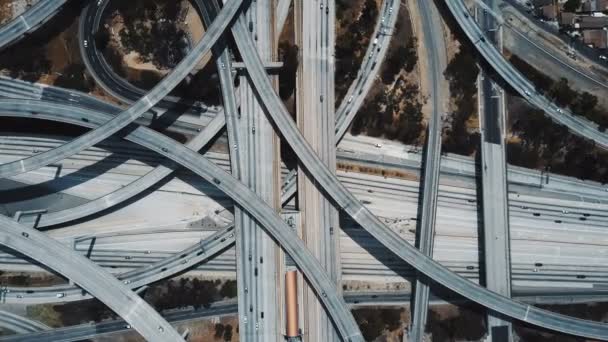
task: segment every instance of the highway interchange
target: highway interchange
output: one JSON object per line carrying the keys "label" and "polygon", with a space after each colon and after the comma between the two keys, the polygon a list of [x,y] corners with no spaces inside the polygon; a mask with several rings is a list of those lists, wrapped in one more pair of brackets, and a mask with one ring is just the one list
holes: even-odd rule
{"label": "highway interchange", "polygon": [[[224,33],[231,31],[248,75],[249,86],[256,91],[260,114],[266,114],[277,132],[293,149],[306,173],[342,211],[373,237],[376,244],[391,251],[397,257],[425,276],[467,298],[508,317],[552,330],[589,338],[608,339],[608,329],[601,323],[580,320],[549,312],[502,296],[481,287],[463,277],[472,265],[459,264],[442,265],[414,248],[407,240],[370,211],[361,195],[356,197],[357,187],[348,187],[316,153],[298,129],[273,88],[248,27],[248,20],[241,10],[241,1],[232,0],[223,6],[201,40],[175,69],[149,93],[143,94],[126,111],[76,107],[65,103],[65,98],[80,102],[80,97],[71,95],[58,98],[0,101],[3,115],[34,119],[43,117],[91,128],[90,132],[70,141],[32,156],[6,162],[0,165],[0,178],[15,177],[73,157],[108,138],[127,126],[133,128],[123,137],[172,161],[171,165],[163,164],[121,189],[75,208],[41,215],[38,226],[51,226],[81,219],[133,198],[166,177],[179,166],[189,170],[220,190],[253,219],[271,236],[294,261],[321,302],[343,341],[363,341],[361,333],[336,285],[336,275],[329,273],[277,213],[246,185],[240,182],[231,148],[232,175],[195,151],[204,147],[227,123],[230,146],[239,151],[244,146],[234,120],[237,102],[234,98],[235,89],[231,87],[231,67],[220,73],[225,107],[185,146],[140,125],[135,122],[163,99],[194,67],[200,58],[212,49]],[[152,341],[181,340],[181,336],[131,290],[178,273],[224,250],[234,241],[235,233],[230,227],[178,254],[160,259],[142,268],[115,277],[78,253],[44,234],[6,218],[2,218],[1,243],[62,274],[111,308],[147,339]],[[507,63],[496,49],[478,39],[482,33],[460,1],[445,1],[455,18],[493,68],[531,103],[545,109],[551,117],[567,126],[574,132],[596,141],[600,146],[607,147],[606,136],[590,123],[552,105],[543,97],[534,93],[533,87]],[[375,34],[380,41],[370,45],[359,75],[336,113],[335,139],[325,141],[340,141],[367,93],[379,68],[372,56],[377,47],[380,63],[388,47],[388,34],[397,20],[392,0],[385,0]],[[424,170],[425,192],[421,196],[425,207],[431,210],[421,218],[423,223],[432,220],[425,229],[432,228],[435,212],[442,201],[438,196],[440,147],[438,135],[431,134]],[[63,1],[41,0],[27,12],[0,30],[0,42],[4,48],[49,18],[40,14],[40,9],[50,9],[46,15],[56,13]],[[601,220],[602,203],[591,203],[600,215],[585,213],[585,225],[579,225],[582,231],[591,229],[593,220]],[[220,71],[231,64],[225,48],[214,52]],[[536,207],[560,216],[555,207],[536,202]],[[434,117],[439,118],[438,90],[434,88]],[[79,288],[61,289],[63,296],[78,296]],[[0,87],[11,90],[17,83],[8,81]],[[416,185],[412,185],[412,199],[418,201]],[[520,204],[521,214],[529,213],[529,206]],[[519,264],[512,263],[513,276],[519,273]],[[255,302],[262,302],[270,294],[262,294]],[[284,182],[293,185],[293,172]],[[517,220],[510,220],[510,229],[518,225]],[[555,270],[556,277],[569,268]],[[250,270],[237,278],[251,277]],[[250,159],[248,170],[257,169]],[[321,134],[334,133],[334,126]],[[476,211],[476,205],[469,203],[470,211]],[[516,237],[523,240],[525,229]],[[562,209],[561,214],[570,214],[571,210]],[[516,201],[510,194],[509,205]],[[547,216],[535,211],[533,216]],[[353,271],[362,269],[360,265],[355,265]],[[598,267],[598,277],[605,272]],[[251,156],[252,150],[240,154]],[[561,186],[568,187],[568,179]],[[452,272],[461,269],[461,275]]]}

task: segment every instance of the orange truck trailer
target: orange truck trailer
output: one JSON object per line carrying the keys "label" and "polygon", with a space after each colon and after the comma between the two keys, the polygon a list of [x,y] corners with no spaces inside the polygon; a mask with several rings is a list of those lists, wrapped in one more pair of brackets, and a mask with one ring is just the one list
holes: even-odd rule
{"label": "orange truck trailer", "polygon": [[285,290],[286,302],[286,336],[288,340],[295,339],[299,337],[298,303],[297,296],[297,270],[292,270],[285,273],[285,284],[286,292]]}

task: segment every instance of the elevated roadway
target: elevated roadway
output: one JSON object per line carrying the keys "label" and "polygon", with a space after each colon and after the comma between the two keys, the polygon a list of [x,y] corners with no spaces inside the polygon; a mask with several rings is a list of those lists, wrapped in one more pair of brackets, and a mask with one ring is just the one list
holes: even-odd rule
{"label": "elevated roadway", "polygon": [[[478,80],[479,120],[481,131],[481,165],[480,170],[482,181],[483,242],[484,256],[483,271],[485,275],[484,284],[488,289],[511,298],[511,253],[509,228],[508,199],[505,138],[506,134],[506,104],[502,89],[490,79],[490,75],[482,71]],[[488,36],[487,44],[494,44],[502,52],[502,27],[497,27],[494,19],[487,10],[481,11],[478,6],[476,13],[477,21]],[[490,340],[501,340],[498,335],[503,334],[508,341],[513,341],[512,323],[488,311],[488,335]],[[491,10],[498,8],[495,0],[484,0]]]}
{"label": "elevated roadway", "polygon": [[[223,101],[226,108],[226,123],[231,174],[249,186],[254,191],[258,191],[267,202],[271,203],[274,191],[270,191],[276,183],[269,179],[261,179],[255,176],[259,173],[266,175],[271,172],[274,164],[273,142],[274,134],[265,121],[263,115],[245,75],[241,75],[239,80],[240,86],[238,94],[235,90],[231,78],[232,63],[227,45],[224,40],[224,44],[215,47],[214,51],[222,92]],[[277,278],[275,249],[272,243],[253,219],[236,205],[234,211],[234,222],[236,229],[236,263],[239,321],[239,330],[244,339],[253,341],[262,340],[278,340],[278,322],[277,318],[280,308],[276,306],[280,301],[275,284],[277,280],[270,282],[268,278]],[[269,40],[267,27],[272,21],[267,17],[269,8],[266,2],[252,4],[247,13],[251,27],[264,43],[259,43],[266,56],[269,52],[268,46]],[[218,4],[214,0],[213,4],[202,2],[203,18],[209,23],[216,14]],[[240,110],[237,106],[237,97],[243,104]]]}
{"label": "elevated roadway", "polygon": [[119,131],[151,108],[174,88],[194,67],[201,56],[208,52],[228,26],[231,20],[240,8],[242,0],[234,0],[224,7],[214,22],[205,33],[204,37],[197,45],[180,63],[177,67],[146,95],[126,110],[96,130],[87,133],[56,149],[39,154],[26,159],[0,165],[0,177],[4,178],[29,171],[58,162],[67,157],[94,145]]}
{"label": "elevated roadway", "polygon": [[336,144],[340,141],[350,126],[375,80],[388,50],[398,17],[400,2],[395,0],[384,0],[379,11],[379,17],[372,36],[356,78],[351,85],[336,111],[335,117],[336,121]]}
{"label": "elevated roadway", "polygon": [[[545,319],[549,316],[554,318],[558,320],[567,320],[560,322],[548,322],[544,324],[547,326],[556,328],[557,323],[574,323],[573,325],[569,326],[565,324],[560,324],[559,329],[570,331],[577,333],[581,326],[585,325],[586,331],[584,336],[597,337],[603,336],[601,334],[601,330],[597,330],[599,327],[596,325],[587,322],[583,323],[583,322],[564,318],[558,315],[556,316],[549,314],[541,312],[537,312],[536,309],[528,307],[522,307],[515,303],[509,301],[505,302],[499,297],[497,298],[491,294],[486,292],[482,289],[476,289],[473,293],[469,293],[465,290],[471,289],[470,284],[466,284],[458,281],[460,278],[454,278],[455,282],[451,283],[446,280],[440,281],[447,285],[447,284],[451,284],[452,289],[458,285],[463,285],[463,288],[461,288],[461,292],[465,292],[469,296],[473,297],[482,302],[488,304],[484,299],[480,297],[482,295],[489,296],[489,298],[499,301],[494,304],[492,304],[503,311],[507,311],[511,310],[511,314],[518,316],[519,313],[521,315],[518,317],[524,318],[524,312],[520,310],[525,310],[526,318],[534,323],[539,324],[539,322],[543,324],[543,322],[539,320],[545,317]],[[433,274],[434,279],[444,275],[450,276],[450,273],[446,272],[441,272],[444,270],[432,262],[422,264],[418,263],[417,265],[421,268],[425,269],[429,273],[433,273],[431,271],[434,267],[438,274]],[[371,220],[372,225],[376,225],[380,223],[375,221],[367,214],[366,210],[360,210],[360,208],[355,205],[350,206],[345,206],[345,209],[351,213],[356,218],[362,218],[358,216],[361,215]],[[381,241],[392,247],[394,247],[390,249],[397,253],[399,241],[397,236],[397,240],[393,239],[394,242],[391,246],[391,241],[387,241],[387,239],[381,239]],[[329,185],[334,182],[330,176],[327,181],[321,183],[325,188],[329,189]],[[187,154],[192,153],[180,149],[184,147],[171,146],[171,148]],[[212,176],[204,171],[199,169],[199,174],[205,174],[208,180],[213,180]],[[263,219],[267,216],[262,215],[258,212],[257,214],[260,221],[264,222]],[[241,205],[246,206],[247,202],[243,200],[241,196],[240,201]],[[155,147],[155,151],[161,153],[163,152],[162,148]],[[236,197],[234,198],[239,198],[239,193],[234,194],[234,190],[230,195]],[[404,253],[400,254],[404,259],[408,259],[408,256]],[[334,319],[339,320],[340,316],[334,314]],[[377,226],[381,228],[376,230],[377,234],[382,231],[381,226]],[[290,241],[280,241],[288,246]],[[331,190],[328,190],[330,193],[335,195],[335,192]],[[418,257],[418,256],[414,250],[413,256]],[[342,201],[338,201],[339,203],[346,204],[346,202]],[[248,208],[252,211],[255,212],[255,208]],[[252,70],[251,65],[248,65],[248,69]],[[178,156],[172,156],[172,158],[178,159]],[[270,212],[268,217],[272,217],[272,212]],[[252,77],[255,83],[257,78]],[[259,80],[259,70],[257,70],[258,74],[258,82]],[[182,163],[187,164],[186,159]],[[422,258],[421,260],[427,261],[426,259]],[[497,304],[509,304],[507,305],[499,305]],[[221,182],[220,178],[216,179]],[[196,156],[193,160],[197,160]],[[309,171],[311,165],[309,163]],[[352,211],[354,207],[356,211]],[[407,248],[403,250],[407,252]],[[214,168],[210,170],[215,171]],[[229,189],[222,189],[227,191]],[[284,128],[282,125],[282,131]],[[300,155],[303,153],[297,153]],[[230,181],[230,178],[226,179]],[[346,330],[340,330],[343,332]],[[218,175],[222,174],[220,172]],[[261,71],[263,72],[263,68]],[[233,184],[236,186],[237,184]],[[475,289],[474,287],[471,288]]]}
{"label": "elevated roadway", "polygon": [[319,184],[336,203],[366,230],[400,258],[440,284],[488,308],[518,320],[522,320],[530,324],[573,335],[604,339],[608,339],[608,330],[605,325],[576,319],[553,313],[511,300],[480,287],[453,273],[422,254],[402,239],[393,231],[386,227],[349,192],[323,164],[298,131],[279,97],[273,90],[260,59],[246,33],[246,25],[243,18],[239,17],[232,29],[239,50],[253,82],[277,128],[296,154],[301,162]]}
{"label": "elevated roadway", "polygon": [[[99,1],[91,1],[88,5],[83,8],[80,18],[78,27],[79,45],[81,57],[89,73],[95,81],[105,92],[126,103],[131,103],[146,95],[146,91],[130,83],[125,79],[116,73],[111,65],[109,65],[102,53],[96,45],[98,32],[103,28],[102,21],[104,18],[104,13],[111,0],[101,0]],[[195,114],[200,107],[204,108],[205,106],[199,102],[184,99],[173,96],[166,96],[158,102],[159,107],[180,111],[189,111]],[[201,10],[199,2],[195,1],[194,3],[200,14]],[[195,62],[195,66],[187,72],[190,76],[200,59]]]}
{"label": "elevated roadway", "polygon": [[162,152],[162,150],[159,151]]}
{"label": "elevated roadway", "polygon": [[[511,65],[494,45],[490,44],[487,40],[489,39],[470,14],[468,9],[462,0],[456,0],[454,1],[445,1],[448,8],[461,28],[481,55],[496,72],[502,78],[516,91],[531,104],[542,110],[551,118],[555,121],[569,128],[573,133],[593,141],[599,146],[605,149],[608,148],[608,134],[600,131],[598,125],[582,117],[573,115],[568,109],[560,108],[542,95],[531,82]],[[498,20],[499,25],[505,23]]]}
{"label": "elevated roadway", "polygon": [[[158,259],[157,261],[145,264],[141,267],[137,267],[130,271],[115,275],[117,279],[127,287],[134,290],[160,280],[172,277],[201,263],[211,259],[234,243],[234,227],[230,226],[213,234],[207,238],[171,256]],[[5,287],[9,290],[3,298],[3,302],[28,303],[34,304],[43,303],[73,301],[91,298],[91,294],[85,293],[79,288],[70,284],[45,287],[28,288],[14,287]]]}
{"label": "elevated roadway", "polygon": [[[240,333],[245,340],[255,342],[282,341],[281,331],[282,291],[276,291],[281,288],[282,273],[278,247],[253,216],[240,210],[240,217],[235,217],[235,223],[241,222],[237,230],[237,265],[238,279],[245,279],[239,287],[239,298],[244,299],[240,305]],[[279,140],[245,72],[240,75],[238,98],[241,103],[240,113],[237,117],[235,131],[237,137],[240,162],[240,180],[276,211],[280,211],[280,165]],[[256,48],[265,63],[272,63],[276,58],[274,2],[269,0],[254,1],[243,15],[247,17],[250,37],[256,41]]]}
{"label": "elevated roadway", "polygon": [[[566,232],[570,230],[579,236],[579,243],[591,244],[601,240],[602,236],[584,232],[596,226],[601,226],[606,222],[602,215],[602,209],[593,205],[585,209],[571,206],[575,201],[564,202],[546,199],[530,200],[512,194],[513,202],[511,207],[513,217],[517,219],[516,228],[518,239],[533,240],[542,247],[550,241],[542,238],[544,233],[553,237],[552,241],[563,241],[566,245],[570,240]],[[409,208],[407,211],[399,210],[375,212],[383,217],[389,218],[402,216],[406,218],[416,215],[415,206],[417,202],[417,183],[412,182],[405,188],[401,185],[401,181],[350,173],[342,174],[339,179],[370,208],[381,208],[396,207],[392,204],[397,199]],[[451,229],[442,234],[465,236],[477,231],[474,224],[462,219],[475,214],[475,197],[473,192],[459,192],[444,188],[440,194],[440,207],[455,209],[454,213],[440,214],[440,227],[456,226],[471,227],[466,229]],[[361,255],[362,260],[358,260],[353,257],[345,261],[345,273],[351,280],[357,273],[362,276],[373,275],[377,279],[383,275],[395,276],[386,268],[389,264],[391,269],[402,269],[397,263],[391,262],[385,265],[374,261],[368,262],[364,260],[370,256]],[[547,267],[539,267],[538,273],[534,272],[534,263],[539,261],[547,264],[555,262],[547,259],[548,254],[539,251],[539,254],[522,265],[518,274],[522,272],[532,277],[545,277],[548,271]],[[100,260],[93,252],[92,257],[106,265],[122,266],[125,262],[115,261],[127,255],[117,250],[116,260],[100,254]],[[459,268],[474,275],[478,272],[477,260],[472,260]],[[573,270],[563,276],[560,281],[574,280],[579,273]],[[449,246],[442,243],[440,250],[439,261],[448,265],[443,246]],[[564,252],[557,262],[569,262],[564,247],[546,247],[551,248],[561,248]],[[526,247],[513,249],[519,260],[525,253]],[[593,282],[590,271],[581,270],[579,274],[586,274],[587,278],[586,282]],[[137,267],[138,254],[134,253],[130,267]],[[586,229],[582,230],[578,223],[580,218],[585,218]],[[373,243],[365,246],[370,251],[379,248],[378,244]],[[467,243],[461,249],[474,251],[476,247]],[[474,267],[473,271],[466,271],[466,266]],[[353,243],[342,238],[342,244]],[[232,265],[225,270],[234,271]],[[580,263],[589,264],[583,258]],[[216,163],[223,163],[219,160],[214,159]],[[578,256],[584,258],[584,252]],[[73,120],[78,123],[78,116]],[[554,220],[562,222],[554,224]],[[474,242],[477,236],[472,236]],[[528,229],[524,227],[536,227]],[[524,279],[517,275],[518,279]]]}
{"label": "elevated roadway", "polygon": [[[587,180],[582,180],[553,173],[530,169],[511,165],[507,165],[507,176],[511,192],[524,194],[529,193],[531,188],[544,193],[569,197],[577,199],[586,206],[591,206],[595,203],[605,202],[603,198],[606,194],[606,187],[600,183]],[[410,170],[416,170],[421,168],[422,158],[416,147],[404,145],[386,140],[360,136],[354,137],[347,135],[338,148],[337,154],[340,162],[345,163],[354,163],[365,166],[376,167],[380,166],[387,169]],[[475,162],[473,158],[454,154],[444,154],[441,159],[441,166],[440,170],[443,179],[447,177],[464,181],[471,184],[475,183]],[[377,144],[382,144],[381,152],[369,151]],[[547,183],[547,178],[551,180]]]}
{"label": "elevated roadway", "polygon": [[142,145],[176,162],[199,175],[209,182],[214,184],[232,198],[236,203],[249,211],[281,245],[286,252],[292,257],[311,285],[319,295],[319,299],[323,301],[327,310],[331,313],[337,328],[345,340],[361,341],[360,334],[357,325],[345,304],[327,276],[321,269],[319,264],[293,232],[272,209],[258,199],[250,190],[224,171],[202,156],[166,137],[143,127],[138,127],[145,135],[141,141]]}
{"label": "elevated roadway", "polygon": [[34,320],[18,315],[17,315],[5,310],[0,310],[0,327],[11,331],[17,334],[23,334],[35,332],[42,331],[50,330],[51,328],[44,324]]}
{"label": "elevated roadway", "polygon": [[278,0],[275,12],[275,31],[277,40],[284,28],[284,26],[288,16],[290,8],[292,4],[292,0]]}
{"label": "elevated roadway", "polygon": [[[47,213],[39,218],[29,216],[21,219],[22,223],[33,223],[33,219],[37,219],[37,227],[45,227],[63,224],[90,216],[120,204],[140,194],[169,175],[178,167],[174,164],[161,164],[149,173],[126,186],[106,195],[78,206],[63,210]],[[0,100],[0,106],[4,114],[12,113],[16,115],[27,113],[47,114],[52,115],[61,111],[67,116],[91,123],[88,127],[96,128],[111,120],[112,116],[98,112],[80,108],[69,105],[64,105],[41,101],[19,100]],[[202,132],[189,142],[186,146],[194,150],[199,150],[210,142],[224,126],[224,116],[220,112]]]}
{"label": "elevated roadway", "polygon": [[[335,1],[320,0],[318,1],[296,1],[294,8],[294,18],[296,45],[300,47],[301,61],[298,66],[296,78],[296,121],[299,129],[325,165],[335,170],[335,135],[334,52]],[[333,281],[338,291],[341,291],[341,274],[338,239],[339,223],[337,210],[301,167],[298,167],[296,208],[299,212],[299,230],[306,245],[320,262]],[[301,326],[304,341],[322,341],[333,342],[339,339],[332,325],[330,318],[324,311],[311,288],[304,287],[301,293],[302,299],[299,308],[299,315],[302,319]]]}
{"label": "elevated roadway", "polygon": [[[67,104],[101,112],[115,116],[121,113],[124,108],[97,98],[89,94],[77,91],[39,83],[31,83],[26,81],[0,76],[0,96],[13,99],[24,99],[39,100]],[[167,127],[168,131],[177,133],[188,136],[193,136],[197,134],[201,126],[205,126],[221,112],[221,108],[210,107],[198,108],[196,116],[178,113],[157,107],[148,111],[135,121],[136,123],[147,126],[152,124],[158,127]]]}
{"label": "elevated roadway", "polygon": [[[95,338],[105,337],[109,335],[131,330],[124,320],[112,320],[89,324],[83,324],[37,332],[32,332],[25,334],[4,336],[0,337],[0,341],[23,342],[33,341],[44,342],[55,342],[80,341]],[[220,302],[212,303],[209,308],[199,309],[190,308],[183,310],[174,310],[163,314],[163,316],[170,324],[179,324],[208,318],[232,315],[236,313],[236,302],[232,300],[228,300]]]}
{"label": "elevated roadway", "polygon": [[[607,88],[608,86],[606,75],[608,68],[600,58],[601,52],[597,49],[586,47],[581,49],[582,42],[573,43],[568,35],[559,33],[559,28],[548,23],[542,22],[528,13],[525,7],[513,0],[503,0],[500,6],[501,11],[509,24],[504,26],[509,27],[514,34],[518,36],[515,40],[525,49],[535,50],[539,55],[545,55],[543,62],[555,66],[555,71],[565,76],[583,89],[587,87],[592,90],[596,87]],[[579,62],[575,62],[569,55],[573,50],[578,53],[577,58],[583,62],[584,68]],[[512,22],[518,17],[518,22]],[[509,38],[505,34],[505,40]]]}
{"label": "elevated roadway", "polygon": [[83,256],[77,254],[63,245],[42,233],[30,228],[18,224],[8,218],[0,216],[0,224],[3,228],[0,232],[0,243],[47,266],[78,284],[82,289],[90,293],[127,321],[145,338],[150,341],[165,341],[169,340],[184,341],[181,337],[159,314],[137,295],[110,274],[91,262]]}
{"label": "elevated roadway", "polygon": [[56,14],[67,1],[68,0],[40,0],[31,7],[24,13],[15,18],[8,23],[0,27],[0,50],[5,48],[18,41],[31,32],[32,32],[42,25]]}
{"label": "elevated roadway", "polygon": [[[94,324],[84,324],[62,328],[50,329],[48,331],[32,332],[20,335],[13,335],[0,337],[0,341],[12,342],[31,341],[58,342],[77,341],[89,338],[101,337],[130,330],[123,320],[113,320]],[[345,301],[354,308],[358,307],[379,306],[401,306],[408,305],[410,301],[410,293],[404,292],[353,292],[349,291],[344,294]],[[209,308],[195,310],[190,308],[182,310],[176,310],[166,313],[162,316],[170,323],[175,324],[203,319],[237,314],[237,304],[231,300],[212,303]],[[528,303],[536,303],[536,296],[551,291],[551,289],[536,292],[524,290],[519,293],[515,293],[515,298]],[[429,299],[431,305],[449,304],[444,300],[433,297]],[[571,299],[576,303],[578,297],[574,294]],[[560,294],[559,297],[565,297],[565,294]],[[458,300],[450,300],[453,302]]]}
{"label": "elevated roadway", "polygon": [[[425,0],[416,0],[415,5],[421,18],[422,35],[424,40],[425,55],[428,59],[426,78],[431,90],[429,95],[431,99],[432,112],[427,121],[426,140],[424,160],[421,176],[421,183],[422,197],[419,202],[420,218],[417,235],[417,244],[420,252],[432,258],[433,254],[433,245],[435,234],[435,227],[440,170],[441,148],[441,136],[444,113],[442,90],[442,81],[446,63],[443,24],[440,16],[434,4]],[[410,334],[410,339],[414,341],[421,341],[425,330],[427,318],[429,291],[429,279],[422,276],[416,278]],[[404,342],[407,338],[404,333]]]}

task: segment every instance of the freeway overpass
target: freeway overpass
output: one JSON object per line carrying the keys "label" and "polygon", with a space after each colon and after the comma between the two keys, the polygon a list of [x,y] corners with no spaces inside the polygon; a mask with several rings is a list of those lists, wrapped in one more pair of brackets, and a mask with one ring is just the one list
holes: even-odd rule
{"label": "freeway overpass", "polygon": [[[322,164],[315,154],[302,138],[269,84],[264,68],[246,31],[245,23],[240,17],[232,28],[238,45],[255,88],[281,134],[285,137],[313,178],[350,215],[404,261],[409,262],[420,271],[433,279],[478,302],[504,314],[536,324],[563,332],[598,338],[606,338],[601,325],[576,320],[538,310],[532,307],[508,300],[482,289],[455,275],[431,260],[421,255],[376,218],[350,194]],[[238,182],[202,157],[183,146],[146,130],[141,130],[144,134],[142,144],[156,152],[171,159],[196,173],[225,192],[260,222],[292,256],[304,272],[336,323],[338,329],[345,339],[361,340],[359,332],[343,302],[331,288],[331,282],[321,270],[317,262],[289,232],[284,223],[252,193]],[[100,128],[94,133],[100,141],[114,132]],[[34,157],[23,161],[30,163],[30,169],[37,168],[36,164],[27,160],[40,160],[44,157]],[[127,125],[133,120],[121,117],[120,124]],[[66,157],[79,151],[66,152],[67,147],[64,151]],[[223,8],[222,13],[235,2],[233,1]],[[150,98],[144,97],[141,102],[149,102]],[[151,100],[147,105],[152,106]]]}

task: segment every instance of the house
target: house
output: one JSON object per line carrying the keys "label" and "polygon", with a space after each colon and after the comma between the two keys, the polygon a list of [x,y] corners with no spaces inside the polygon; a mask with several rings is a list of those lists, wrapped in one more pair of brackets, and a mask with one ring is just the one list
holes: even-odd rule
{"label": "house", "polygon": [[604,49],[608,48],[608,29],[595,29],[593,30],[587,30],[583,31],[583,42],[587,45],[600,49]]}
{"label": "house", "polygon": [[576,17],[577,17],[575,13],[571,12],[560,12],[559,24],[563,26],[572,27],[574,26]]}
{"label": "house", "polygon": [[587,1],[583,3],[582,11],[587,12],[599,12],[608,11],[608,0],[587,0]]}
{"label": "house", "polygon": [[575,23],[574,27],[581,30],[585,30],[602,29],[608,26],[608,16],[578,16]]}
{"label": "house", "polygon": [[541,10],[540,15],[548,20],[552,21],[556,20],[557,16],[558,16],[559,8],[556,4],[549,4],[551,5],[546,5],[541,7]]}

